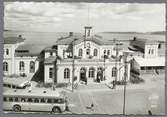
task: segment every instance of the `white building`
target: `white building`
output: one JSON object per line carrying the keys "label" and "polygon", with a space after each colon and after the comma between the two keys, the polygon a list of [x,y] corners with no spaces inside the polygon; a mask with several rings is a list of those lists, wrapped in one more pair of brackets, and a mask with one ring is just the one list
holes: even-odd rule
{"label": "white building", "polygon": [[135,36],[134,40],[131,41],[131,45],[135,48],[138,54],[134,55],[131,66],[131,70],[134,71],[138,72],[138,74],[149,73],[154,73],[158,74],[160,73],[164,73],[165,69],[165,51],[164,53],[165,47],[165,41],[157,41],[149,39],[144,39],[136,38]]}
{"label": "white building", "polygon": [[[119,51],[116,58],[116,44],[114,41],[110,41],[104,42],[106,41],[102,38],[97,36],[91,35],[91,28],[93,27],[85,27],[85,32],[86,33],[81,36],[77,36],[70,32],[69,36],[62,38],[58,39],[57,43],[54,45],[45,49],[44,52],[45,54],[44,59],[45,57],[44,64],[44,82],[47,83],[57,82],[56,83],[72,82],[72,78],[74,78],[74,80],[78,82],[83,81],[87,81],[88,83],[98,81],[114,81],[112,80],[122,81],[124,78],[124,70],[123,53],[120,49]],[[128,65],[127,81],[129,79],[130,75],[130,65]]]}
{"label": "white building", "polygon": [[38,61],[36,61],[38,55],[34,55],[29,53],[29,50],[23,49],[20,50],[19,48],[23,46],[24,46],[24,40],[20,34],[19,37],[5,37],[4,40],[4,54],[3,67],[4,75],[7,76],[16,76],[14,75],[23,76],[31,76],[37,71],[38,67]]}
{"label": "white building", "polygon": [[[73,78],[77,82],[84,81],[88,83],[95,82],[111,81],[115,80],[120,81],[124,80],[125,66],[123,53],[128,48],[124,46],[124,42],[120,42],[114,41],[112,37],[110,42],[102,38],[104,37],[91,34],[91,27],[85,27],[85,33],[82,35],[75,35],[71,31],[67,37],[59,38],[56,43],[54,43],[49,47],[45,48],[38,45],[35,46],[29,45],[29,48],[24,42],[24,40],[21,36],[17,37],[8,37],[4,39],[4,53],[3,68],[5,76],[10,76],[15,75],[26,76],[35,79],[35,81],[42,81],[46,83],[71,83]],[[127,80],[131,79],[130,78],[130,71],[132,72],[134,70],[140,73],[143,73],[151,71],[164,71],[165,63],[165,58],[160,52],[160,48],[165,44],[161,42],[145,40],[145,39],[134,38],[131,42],[131,46],[129,49],[134,51],[133,56],[128,58],[133,58],[131,63],[129,62],[127,66]]]}

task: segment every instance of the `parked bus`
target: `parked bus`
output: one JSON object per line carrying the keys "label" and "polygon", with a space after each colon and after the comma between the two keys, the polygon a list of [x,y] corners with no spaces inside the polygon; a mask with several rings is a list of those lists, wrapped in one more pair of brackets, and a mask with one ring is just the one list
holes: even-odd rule
{"label": "parked bus", "polygon": [[55,91],[44,91],[42,92],[38,90],[27,91],[19,90],[10,90],[3,93],[3,110],[11,110],[15,112],[26,111],[43,111],[41,112],[47,111],[55,113],[62,113],[68,107],[66,99],[64,95],[59,93]]}
{"label": "parked bus", "polygon": [[3,78],[3,86],[8,88],[19,89],[25,89],[26,87],[31,85],[30,81],[26,80],[23,78]]}

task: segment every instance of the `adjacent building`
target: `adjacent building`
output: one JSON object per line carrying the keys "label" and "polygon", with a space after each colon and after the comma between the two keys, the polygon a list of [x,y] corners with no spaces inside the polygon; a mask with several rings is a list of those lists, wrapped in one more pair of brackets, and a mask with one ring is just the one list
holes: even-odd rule
{"label": "adjacent building", "polygon": [[[133,50],[138,54],[134,55],[133,54],[133,59],[131,65],[131,71],[133,71],[139,75],[141,74],[148,73],[146,74],[151,73],[151,74],[153,73],[157,74],[164,73],[165,69],[165,41],[159,41],[144,39],[142,39],[135,37],[134,38],[131,42],[131,46],[134,47],[130,49]],[[133,49],[134,48],[136,49]]]}
{"label": "adjacent building", "polygon": [[24,45],[24,41],[25,39],[20,35],[17,37],[5,37],[4,40],[4,55],[3,66],[4,76],[7,77],[18,76],[22,76],[26,77],[27,76],[31,76],[31,78],[36,71],[37,71],[38,67],[38,63],[37,58],[39,56],[34,54],[34,55],[29,52],[29,50],[25,49],[18,49],[20,48]]}

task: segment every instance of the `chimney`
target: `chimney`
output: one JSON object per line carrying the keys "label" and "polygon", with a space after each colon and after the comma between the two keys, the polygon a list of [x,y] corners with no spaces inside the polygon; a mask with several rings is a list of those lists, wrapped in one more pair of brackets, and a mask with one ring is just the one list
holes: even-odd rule
{"label": "chimney", "polygon": [[70,37],[73,36],[73,32],[69,32],[69,35]]}

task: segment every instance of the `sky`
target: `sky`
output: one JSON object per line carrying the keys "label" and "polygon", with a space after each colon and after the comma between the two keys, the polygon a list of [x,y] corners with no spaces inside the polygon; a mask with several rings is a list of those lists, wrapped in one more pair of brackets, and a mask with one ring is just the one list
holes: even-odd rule
{"label": "sky", "polygon": [[72,3],[50,2],[4,2],[4,29],[13,30],[25,31],[36,32],[83,32],[84,28],[83,27],[88,25],[93,27],[93,32],[144,32],[161,31],[165,31],[165,24],[166,26],[165,17],[165,4],[154,4],[120,3]]}

